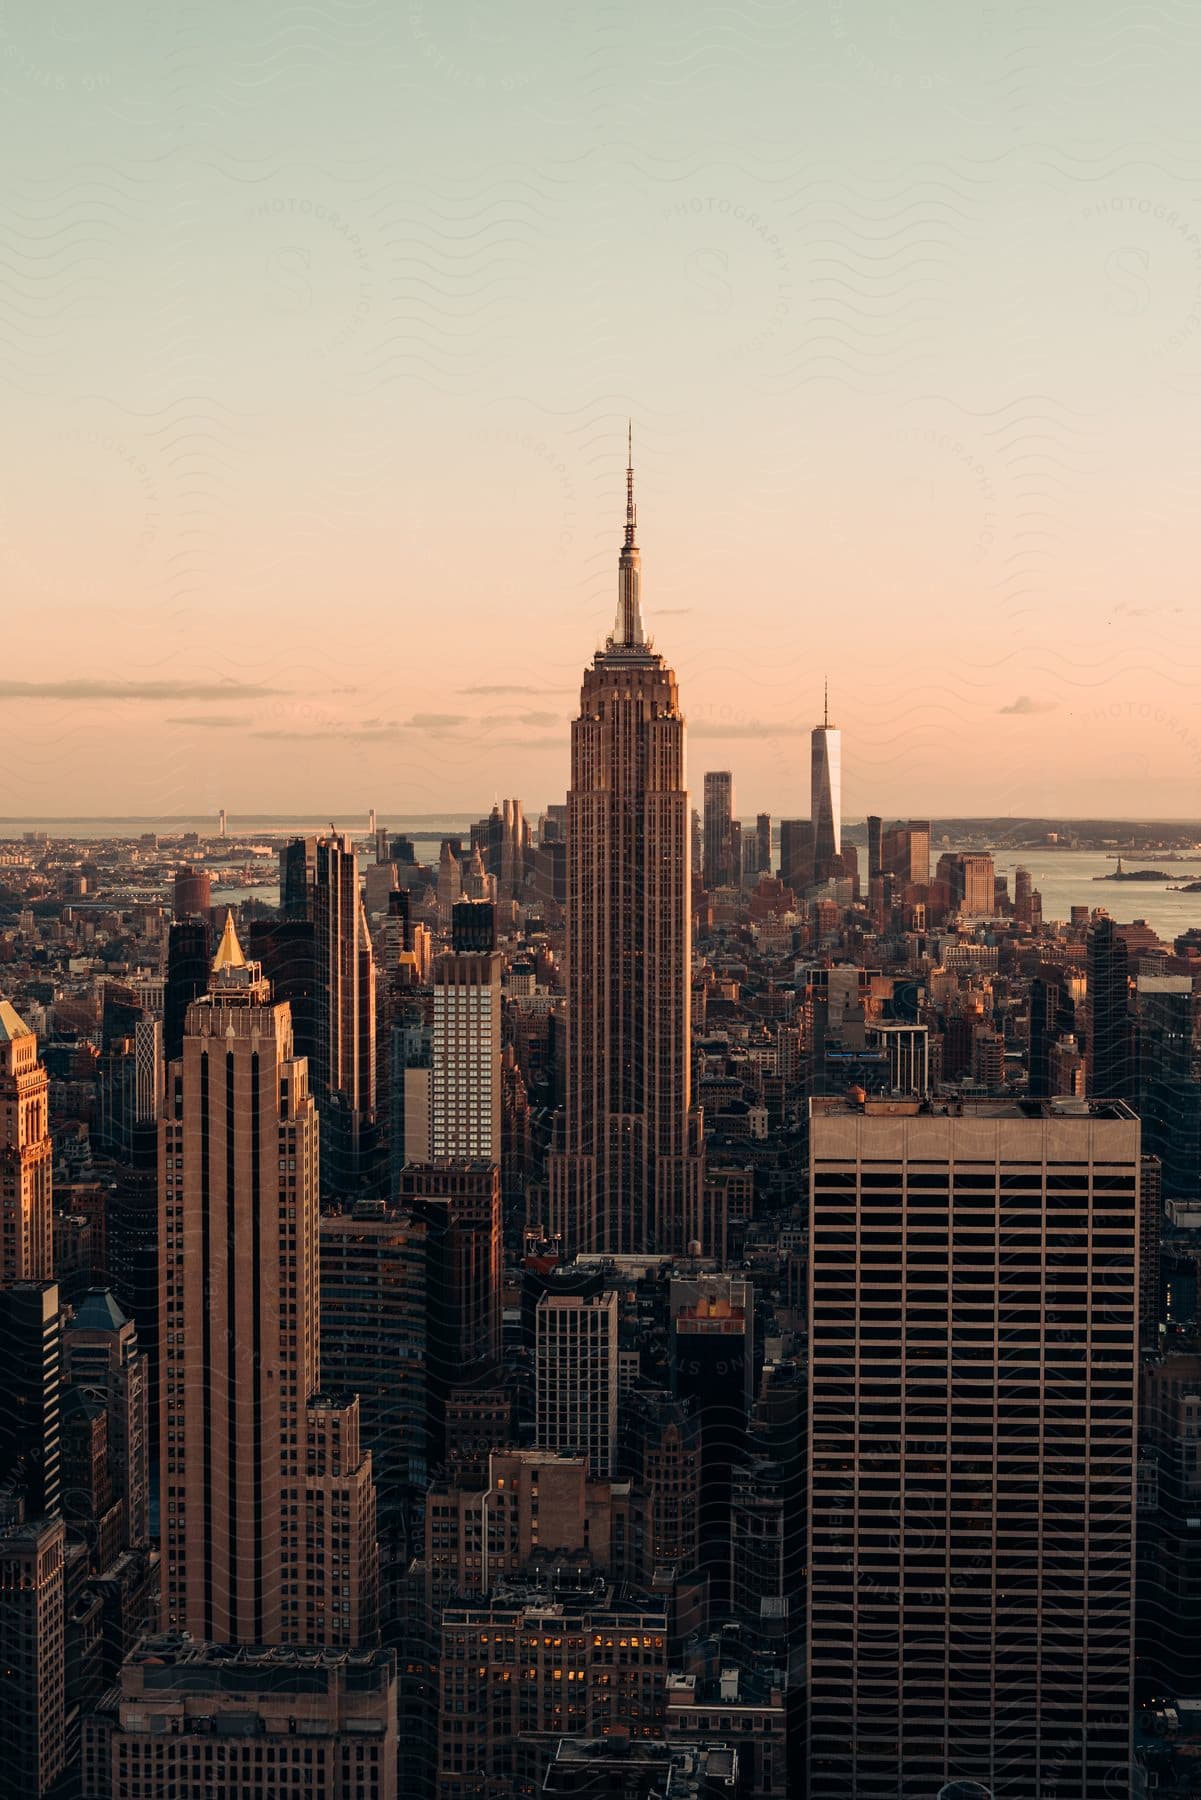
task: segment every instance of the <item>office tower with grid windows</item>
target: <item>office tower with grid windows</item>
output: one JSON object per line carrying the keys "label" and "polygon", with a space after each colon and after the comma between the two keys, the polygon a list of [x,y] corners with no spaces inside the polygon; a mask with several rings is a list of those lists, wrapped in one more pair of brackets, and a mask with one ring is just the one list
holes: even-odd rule
{"label": "office tower with grid windows", "polygon": [[64,1575],[67,1535],[63,1521],[44,1517],[0,1529],[0,1793],[8,1800],[37,1800],[63,1790],[59,1784],[64,1771],[66,1678],[64,1623]]}
{"label": "office tower with grid windows", "polygon": [[433,1160],[451,1159],[500,1163],[502,1151],[501,954],[493,948],[459,948],[459,944],[486,940],[495,909],[487,903],[455,906],[456,947],[438,958],[434,972],[430,1083],[430,1155]]}
{"label": "office tower with grid windows", "polygon": [[992,918],[996,913],[995,863],[991,853],[948,852],[940,856],[935,878],[949,887],[953,909],[964,918]]}
{"label": "office tower with grid windows", "polygon": [[567,840],[565,1105],[559,1135],[550,1159],[550,1227],[568,1251],[678,1252],[700,1231],[704,1167],[702,1122],[691,1096],[691,874],[683,722],[675,676],[645,636],[641,608],[632,465],[627,468],[627,524],[619,561],[619,608],[615,629],[584,674],[579,717],[573,722]]}
{"label": "office tower with grid windows", "polygon": [[807,1449],[809,1519],[807,1752],[809,1800],[873,1800],[936,1792],[944,1780],[974,1780],[1000,1795],[1086,1800],[1131,1790],[1132,1577],[1140,1126],[1121,1102],[979,1100],[940,1110],[917,1101],[812,1101],[809,1431]]}
{"label": "office tower with grid windows", "polygon": [[[926,820],[910,820],[893,824],[879,836],[879,866],[875,873],[892,875],[901,889],[912,885],[927,886],[930,878],[930,822]],[[869,851],[871,846],[870,829],[874,821],[869,819]]]}
{"label": "office tower with grid windows", "polygon": [[613,1474],[618,1425],[618,1295],[613,1288],[593,1293],[557,1292],[552,1288],[539,1300],[536,1318],[535,1378],[536,1446],[564,1455],[586,1457],[591,1478],[603,1478]]}

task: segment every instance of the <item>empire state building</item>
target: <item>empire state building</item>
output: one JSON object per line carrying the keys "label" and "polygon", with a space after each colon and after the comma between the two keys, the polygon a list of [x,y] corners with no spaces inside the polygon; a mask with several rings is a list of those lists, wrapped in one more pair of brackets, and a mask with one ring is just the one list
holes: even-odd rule
{"label": "empire state building", "polygon": [[704,1170],[701,1116],[691,1103],[691,934],[689,804],[684,772],[684,724],[675,676],[644,634],[632,467],[628,467],[625,535],[619,561],[619,605],[615,629],[584,674],[579,715],[572,725],[571,783],[567,808],[567,1044],[565,1109],[550,1166],[551,1225],[568,1252],[675,1253],[703,1234],[701,1223]]}

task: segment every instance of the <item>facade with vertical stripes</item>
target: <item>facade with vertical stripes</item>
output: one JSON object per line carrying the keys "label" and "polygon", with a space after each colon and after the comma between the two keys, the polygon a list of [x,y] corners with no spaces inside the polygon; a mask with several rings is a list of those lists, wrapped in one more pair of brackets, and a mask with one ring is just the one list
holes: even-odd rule
{"label": "facade with vertical stripes", "polygon": [[372,1641],[375,1630],[375,1519],[370,1457],[358,1449],[358,1399],[339,1404],[320,1394],[319,1322],[318,1123],[305,1061],[294,1056],[289,1008],[273,1002],[257,965],[246,963],[228,922],[207,994],[188,1008],[182,1059],[170,1066],[160,1144],[161,1480],[164,1626],[210,1642],[348,1644]]}
{"label": "facade with vertical stripes", "polygon": [[619,563],[619,614],[614,632],[584,674],[579,717],[573,723],[567,826],[566,980],[567,1006],[566,1096],[561,1132],[550,1162],[550,1225],[569,1251],[642,1253],[679,1252],[702,1230],[703,1144],[701,1117],[691,1100],[691,908],[690,809],[684,767],[685,729],[675,676],[646,638],[642,622],[631,469],[628,473],[627,525]]}

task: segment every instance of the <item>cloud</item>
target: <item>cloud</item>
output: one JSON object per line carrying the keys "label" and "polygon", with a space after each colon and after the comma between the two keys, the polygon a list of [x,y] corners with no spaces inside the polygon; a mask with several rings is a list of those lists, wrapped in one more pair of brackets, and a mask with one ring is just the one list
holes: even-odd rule
{"label": "cloud", "polygon": [[495,696],[508,695],[534,697],[540,697],[570,691],[566,689],[559,689],[517,684],[483,684],[466,687],[458,691],[464,694],[475,696]]}
{"label": "cloud", "polygon": [[779,737],[807,735],[809,727],[795,723],[776,723],[760,721],[741,722],[701,719],[695,722],[688,721],[688,734],[694,738],[768,740]]}
{"label": "cloud", "polygon": [[547,749],[551,748],[565,750],[566,740],[562,733],[541,735],[533,734],[527,736],[489,740],[488,750],[514,750]]}
{"label": "cloud", "polygon": [[[257,730],[252,735],[259,739],[273,741],[377,741],[397,738],[411,732],[443,733],[466,724],[479,724],[465,715],[444,713],[418,713],[405,720],[373,717],[342,722],[318,721],[307,727],[279,726]],[[495,721],[510,724],[516,722],[511,719]]]}
{"label": "cloud", "polygon": [[558,714],[539,711],[530,711],[516,714],[495,714],[485,716],[480,722],[484,727],[505,726],[513,726],[548,727],[562,722]]}
{"label": "cloud", "polygon": [[1035,699],[1027,695],[1020,695],[1013,702],[998,709],[1001,714],[1022,716],[1046,713],[1057,709],[1057,703],[1053,701]]}
{"label": "cloud", "polygon": [[251,723],[248,717],[226,714],[212,714],[210,715],[179,715],[169,716],[166,720],[167,724],[193,728],[218,730],[243,728]]}
{"label": "cloud", "polygon": [[0,699],[26,699],[161,701],[252,699],[271,696],[281,692],[276,688],[264,685],[235,682],[198,682],[174,680],[125,681],[84,678],[85,679],[34,682],[0,679]]}
{"label": "cloud", "polygon": [[305,729],[285,728],[272,728],[255,731],[252,735],[259,740],[286,742],[339,741],[344,742],[390,740],[397,736],[397,727],[389,724],[365,724],[350,723],[343,725],[316,725]]}

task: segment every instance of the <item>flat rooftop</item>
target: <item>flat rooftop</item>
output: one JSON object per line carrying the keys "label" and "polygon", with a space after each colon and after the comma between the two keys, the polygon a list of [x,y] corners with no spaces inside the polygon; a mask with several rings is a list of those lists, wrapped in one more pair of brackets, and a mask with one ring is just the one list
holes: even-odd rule
{"label": "flat rooftop", "polygon": [[859,1101],[845,1096],[819,1097],[810,1100],[811,1116],[842,1117],[876,1117],[971,1118],[987,1120],[1092,1120],[1133,1121],[1137,1116],[1126,1102],[1118,1100],[1089,1100],[1072,1098],[970,1097],[961,1100],[872,1097]]}
{"label": "flat rooftop", "polygon": [[353,1668],[391,1668],[395,1654],[390,1650],[367,1648],[274,1646],[234,1646],[195,1639],[183,1633],[164,1633],[145,1638],[126,1660],[129,1666],[164,1668],[195,1668],[255,1670],[293,1670],[342,1667]]}

